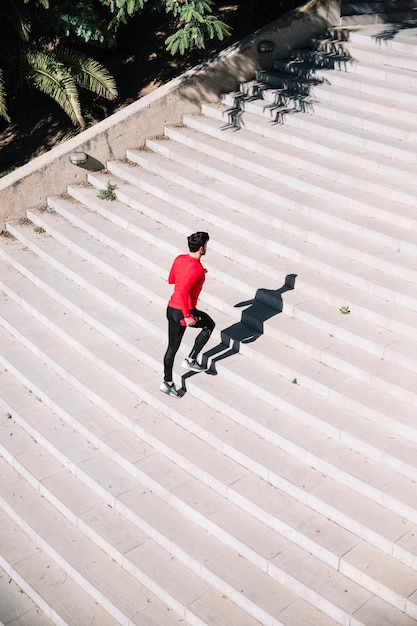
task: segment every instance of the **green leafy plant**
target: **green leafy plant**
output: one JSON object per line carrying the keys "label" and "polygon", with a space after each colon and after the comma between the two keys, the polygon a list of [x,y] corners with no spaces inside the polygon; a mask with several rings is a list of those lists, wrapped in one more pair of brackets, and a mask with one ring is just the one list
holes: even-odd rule
{"label": "green leafy plant", "polygon": [[176,28],[175,32],[166,38],[165,43],[167,50],[173,55],[178,52],[182,55],[189,49],[201,49],[205,47],[205,40],[216,38],[221,41],[231,33],[230,28],[223,22],[211,14],[212,12],[213,0],[175,0],[177,1],[167,2],[167,10],[171,11],[176,22]]}
{"label": "green leafy plant", "polygon": [[117,199],[117,194],[116,196],[115,190],[117,189],[117,185],[113,184],[109,181],[108,182],[106,188],[102,189],[98,194],[99,199],[110,201],[113,201]]}
{"label": "green leafy plant", "polygon": [[71,46],[78,43],[77,39],[64,37],[62,33],[61,15],[58,10],[49,6],[49,0],[2,0],[0,8],[0,23],[2,24],[4,39],[0,48],[0,116],[9,123],[11,117],[6,106],[17,99],[24,100],[31,97],[34,90],[42,93],[53,99],[65,112],[76,127],[85,128],[85,121],[81,110],[80,89],[112,101],[118,96],[115,80],[106,68],[97,61]]}
{"label": "green leafy plant", "polygon": [[291,381],[292,383],[293,384],[298,384],[297,378],[295,378]]}
{"label": "green leafy plant", "polygon": [[44,228],[41,226],[35,226],[34,229],[35,232],[38,233],[44,233],[46,232]]}
{"label": "green leafy plant", "polygon": [[348,306],[346,305],[342,306],[341,306],[339,310],[342,314],[346,315],[350,314],[350,310]]}

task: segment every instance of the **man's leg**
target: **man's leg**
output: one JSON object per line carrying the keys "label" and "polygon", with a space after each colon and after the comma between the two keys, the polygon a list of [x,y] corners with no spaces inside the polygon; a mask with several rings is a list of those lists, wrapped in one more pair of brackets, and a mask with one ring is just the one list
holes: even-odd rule
{"label": "man's leg", "polygon": [[195,328],[201,328],[200,332],[197,336],[193,347],[189,355],[189,359],[192,361],[196,360],[199,354],[208,341],[214,329],[215,324],[212,318],[206,313],[202,311],[196,309],[191,312],[195,317],[199,318],[194,327]]}
{"label": "man's leg", "polygon": [[180,346],[186,327],[183,326],[179,323],[183,316],[181,310],[175,309],[169,307],[167,308],[168,330],[168,347],[164,357],[164,381],[171,383],[173,382],[173,375],[172,373],[175,356]]}

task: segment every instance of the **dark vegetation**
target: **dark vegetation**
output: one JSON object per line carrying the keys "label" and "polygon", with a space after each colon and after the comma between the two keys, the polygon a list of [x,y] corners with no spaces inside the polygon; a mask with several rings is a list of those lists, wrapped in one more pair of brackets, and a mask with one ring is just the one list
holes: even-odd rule
{"label": "dark vegetation", "polygon": [[[110,50],[84,43],[78,49],[97,60],[112,74],[116,81],[119,96],[112,101],[80,91],[80,103],[87,128],[97,122],[194,66],[221,50],[277,18],[295,6],[303,3],[292,0],[237,0],[229,2],[217,0],[212,12],[230,27],[231,35],[221,42],[215,39],[207,40],[205,49],[186,51],[185,55],[171,55],[166,49],[165,40],[172,27],[169,16],[146,9],[140,14],[121,26],[117,35],[117,45]],[[17,102],[9,112],[11,121],[0,120],[0,177],[76,134],[80,131],[58,105],[44,94],[31,92],[30,97]]]}

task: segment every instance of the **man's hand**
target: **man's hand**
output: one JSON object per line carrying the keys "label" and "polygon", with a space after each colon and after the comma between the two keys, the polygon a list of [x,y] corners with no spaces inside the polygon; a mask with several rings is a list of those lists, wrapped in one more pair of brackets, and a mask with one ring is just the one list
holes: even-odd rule
{"label": "man's hand", "polygon": [[185,324],[187,327],[190,326],[194,326],[196,322],[196,319],[192,316],[191,316],[187,318],[184,318]]}

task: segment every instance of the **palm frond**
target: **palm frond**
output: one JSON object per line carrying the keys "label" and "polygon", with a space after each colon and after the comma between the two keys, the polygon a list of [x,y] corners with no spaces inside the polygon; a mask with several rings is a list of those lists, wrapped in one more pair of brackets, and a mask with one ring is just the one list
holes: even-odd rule
{"label": "palm frond", "polygon": [[8,122],[10,123],[11,120],[7,112],[6,101],[6,94],[3,77],[3,73],[1,69],[0,70],[0,116]]}
{"label": "palm frond", "polygon": [[30,53],[26,56],[30,69],[28,78],[37,89],[54,99],[70,118],[74,125],[78,125],[84,128],[85,124],[81,111],[78,94],[77,86],[73,77],[64,66],[49,55],[41,53]]}
{"label": "palm frond", "polygon": [[65,66],[79,86],[109,100],[115,99],[118,94],[117,88],[115,80],[105,67],[95,60],[77,51],[62,47],[56,51],[56,59]]}

